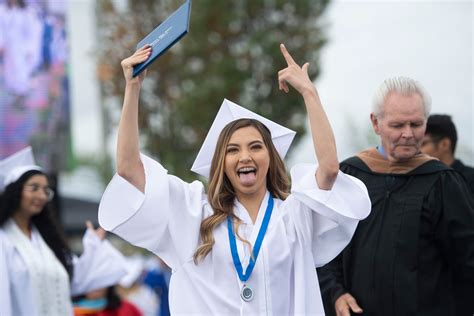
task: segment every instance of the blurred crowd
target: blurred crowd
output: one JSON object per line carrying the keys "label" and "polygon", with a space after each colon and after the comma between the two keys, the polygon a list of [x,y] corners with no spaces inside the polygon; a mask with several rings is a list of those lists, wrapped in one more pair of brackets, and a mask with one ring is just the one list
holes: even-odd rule
{"label": "blurred crowd", "polygon": [[161,316],[170,315],[168,303],[168,290],[171,271],[159,258],[155,257],[137,254],[126,258],[124,268],[126,272],[116,283],[107,287],[98,289],[73,297],[74,315],[97,315],[104,316],[109,315],[152,316]]}
{"label": "blurred crowd", "polygon": [[[37,159],[48,170],[55,170],[63,164],[63,158],[57,166],[50,163],[48,152],[60,152],[65,150],[68,132],[69,120],[69,93],[66,68],[69,51],[67,45],[65,15],[66,1],[43,1],[1,0],[0,5],[0,159],[29,145],[45,149],[36,153]],[[54,140],[48,144],[47,140]]]}

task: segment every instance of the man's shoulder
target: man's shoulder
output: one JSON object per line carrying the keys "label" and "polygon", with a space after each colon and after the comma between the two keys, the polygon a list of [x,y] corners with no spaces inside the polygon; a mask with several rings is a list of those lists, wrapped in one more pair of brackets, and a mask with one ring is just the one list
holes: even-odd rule
{"label": "man's shoulder", "polygon": [[393,172],[388,168],[386,168],[386,173],[384,168],[381,169],[379,168],[375,170],[368,165],[359,155],[355,155],[346,159],[340,163],[341,170],[348,173],[359,172],[382,175],[401,176],[412,176],[441,173],[448,172],[452,169],[442,163],[438,160],[432,159],[421,162],[418,166],[415,167],[409,166],[413,169],[406,168],[409,172]]}
{"label": "man's shoulder", "polygon": [[372,173],[372,172],[365,162],[357,156],[353,156],[343,160],[340,164],[340,169],[345,172],[350,170],[351,169],[357,169],[363,172],[365,172]]}
{"label": "man's shoulder", "polygon": [[461,162],[460,160],[456,159],[454,163],[450,166],[457,172],[458,172],[467,183],[472,193],[474,193],[474,168],[466,165]]}
{"label": "man's shoulder", "polygon": [[398,186],[405,194],[412,195],[421,195],[425,196],[430,193],[433,189],[438,188],[445,190],[456,191],[464,181],[459,173],[437,160],[431,160],[426,162],[407,173],[382,173],[373,171],[361,158],[354,156],[345,160],[340,163],[341,171],[357,178],[363,182],[367,187],[371,195],[385,194],[383,188],[389,183],[406,183],[406,186]]}
{"label": "man's shoulder", "polygon": [[357,165],[361,164],[365,165],[362,160],[358,157],[357,156],[354,156],[347,158],[340,163],[342,165]]}
{"label": "man's shoulder", "polygon": [[453,169],[459,172],[464,175],[470,179],[473,179],[474,177],[474,168],[464,164],[461,160],[456,159],[454,163],[451,166]]}
{"label": "man's shoulder", "polygon": [[409,174],[416,175],[422,174],[439,173],[446,172],[450,172],[451,168],[442,163],[441,161],[433,159],[433,160],[428,161],[411,171]]}

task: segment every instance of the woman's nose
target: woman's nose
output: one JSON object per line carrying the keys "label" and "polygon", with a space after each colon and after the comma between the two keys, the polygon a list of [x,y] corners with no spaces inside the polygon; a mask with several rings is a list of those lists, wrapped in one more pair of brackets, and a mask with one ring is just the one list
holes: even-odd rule
{"label": "woman's nose", "polygon": [[239,161],[239,162],[243,162],[241,163],[252,161],[252,159],[249,153],[244,153],[240,156]]}

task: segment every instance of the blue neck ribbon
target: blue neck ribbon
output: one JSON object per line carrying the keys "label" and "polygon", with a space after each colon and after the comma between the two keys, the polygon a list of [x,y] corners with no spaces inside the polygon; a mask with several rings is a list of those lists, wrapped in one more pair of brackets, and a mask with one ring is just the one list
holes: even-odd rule
{"label": "blue neck ribbon", "polygon": [[380,145],[376,147],[379,153],[386,159],[387,159],[387,156],[384,149],[382,145]]}
{"label": "blue neck ribbon", "polygon": [[231,215],[227,216],[228,229],[229,241],[234,265],[241,281],[246,282],[249,278],[253,270],[256,261],[269,223],[273,208],[274,203],[273,198],[271,194],[269,194],[268,204],[265,213],[264,218],[262,223],[255,243],[253,249],[253,255],[250,259],[249,266],[248,264],[247,268],[244,274],[243,269],[239,257],[236,244],[236,240],[233,228],[233,220]]}

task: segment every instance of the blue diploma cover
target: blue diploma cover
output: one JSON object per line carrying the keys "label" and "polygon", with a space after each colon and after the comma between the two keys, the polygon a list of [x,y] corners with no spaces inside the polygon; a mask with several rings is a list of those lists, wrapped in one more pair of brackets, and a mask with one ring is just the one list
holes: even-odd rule
{"label": "blue diploma cover", "polygon": [[151,63],[164,53],[185,35],[186,35],[189,29],[189,25],[191,8],[191,0],[188,0],[162,23],[158,26],[142,40],[137,45],[137,50],[147,44],[151,45],[152,49],[150,57],[144,62],[135,66],[133,70],[133,76],[135,77],[148,67]]}

